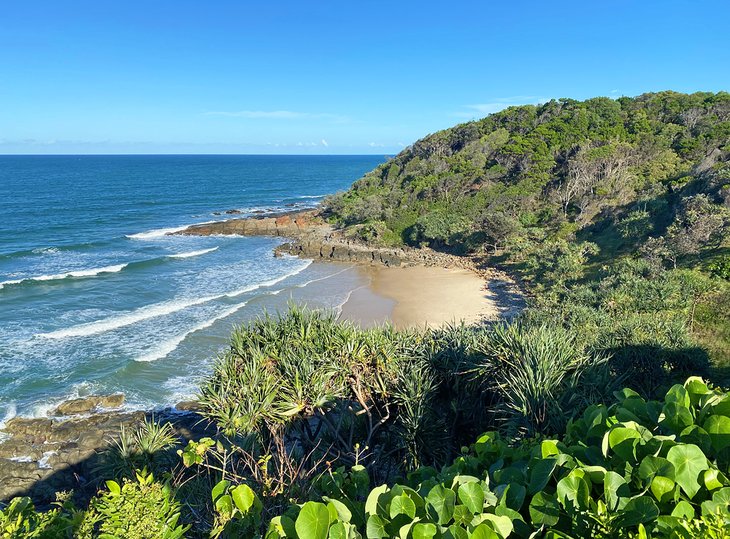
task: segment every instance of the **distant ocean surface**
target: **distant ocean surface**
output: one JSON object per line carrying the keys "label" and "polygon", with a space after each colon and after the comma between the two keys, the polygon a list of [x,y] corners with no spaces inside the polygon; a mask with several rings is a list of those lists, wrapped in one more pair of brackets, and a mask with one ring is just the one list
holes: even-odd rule
{"label": "distant ocean surface", "polygon": [[[347,188],[357,178],[384,160],[376,156],[0,156],[0,421],[17,415],[41,415],[65,399],[92,394],[125,393],[128,408],[154,408],[192,397],[200,379],[208,373],[218,351],[226,345],[232,327],[263,313],[285,309],[290,300],[318,307],[338,308],[353,289],[355,277],[346,265],[322,264],[290,257],[274,258],[272,250],[281,240],[271,238],[166,236],[167,232],[192,224],[268,212],[313,207],[327,194]],[[243,215],[228,215],[223,212],[236,209]]]}

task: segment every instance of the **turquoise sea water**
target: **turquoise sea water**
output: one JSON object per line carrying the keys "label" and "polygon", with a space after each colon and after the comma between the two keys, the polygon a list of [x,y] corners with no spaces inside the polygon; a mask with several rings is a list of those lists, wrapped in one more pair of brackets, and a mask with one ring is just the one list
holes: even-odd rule
{"label": "turquoise sea water", "polygon": [[231,218],[223,212],[235,209],[248,214],[314,206],[325,195],[345,188],[383,158],[367,156],[0,156],[0,420],[16,415],[40,415],[62,400],[82,395],[125,392],[129,408],[150,408],[171,404],[194,395],[196,383],[206,372],[234,326],[263,312],[286,308],[288,301],[304,302],[317,307],[338,307],[353,289],[355,277],[347,266],[319,264],[290,257],[275,258],[271,251],[280,240],[269,238],[166,236],[166,232],[195,223]]}

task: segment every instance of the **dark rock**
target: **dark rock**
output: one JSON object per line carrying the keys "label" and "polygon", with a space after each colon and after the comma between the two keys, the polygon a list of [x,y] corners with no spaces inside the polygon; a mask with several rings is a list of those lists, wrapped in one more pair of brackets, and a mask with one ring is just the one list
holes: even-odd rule
{"label": "dark rock", "polygon": [[239,214],[244,213],[240,210],[236,209],[232,209],[230,210],[226,210],[225,213],[230,215],[233,214]]}

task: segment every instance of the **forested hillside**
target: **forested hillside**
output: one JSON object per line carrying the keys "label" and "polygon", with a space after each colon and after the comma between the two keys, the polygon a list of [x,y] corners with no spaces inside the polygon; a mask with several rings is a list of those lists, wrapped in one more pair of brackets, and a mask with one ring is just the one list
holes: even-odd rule
{"label": "forested hillside", "polygon": [[331,220],[345,228],[346,233],[366,241],[391,245],[428,245],[437,249],[484,256],[489,264],[505,265],[528,284],[541,311],[532,315],[562,316],[567,324],[591,331],[601,346],[679,344],[686,350],[699,341],[720,364],[730,353],[730,323],[728,319],[730,264],[728,229],[730,218],[730,94],[664,92],[620,99],[554,100],[543,105],[511,107],[493,115],[427,136],[356,182],[350,190],[326,199],[325,210]]}

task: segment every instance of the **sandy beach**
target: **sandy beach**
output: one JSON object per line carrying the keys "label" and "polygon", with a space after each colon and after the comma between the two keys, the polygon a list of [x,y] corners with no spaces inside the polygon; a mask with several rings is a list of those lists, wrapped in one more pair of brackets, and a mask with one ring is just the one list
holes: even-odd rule
{"label": "sandy beach", "polygon": [[362,266],[358,268],[366,284],[354,291],[342,308],[341,318],[355,322],[367,328],[390,320],[397,328],[419,327],[437,327],[447,323],[473,323],[485,319],[493,319],[498,316],[499,310],[490,292],[486,290],[486,282],[473,272],[464,269],[418,266],[403,267]]}

